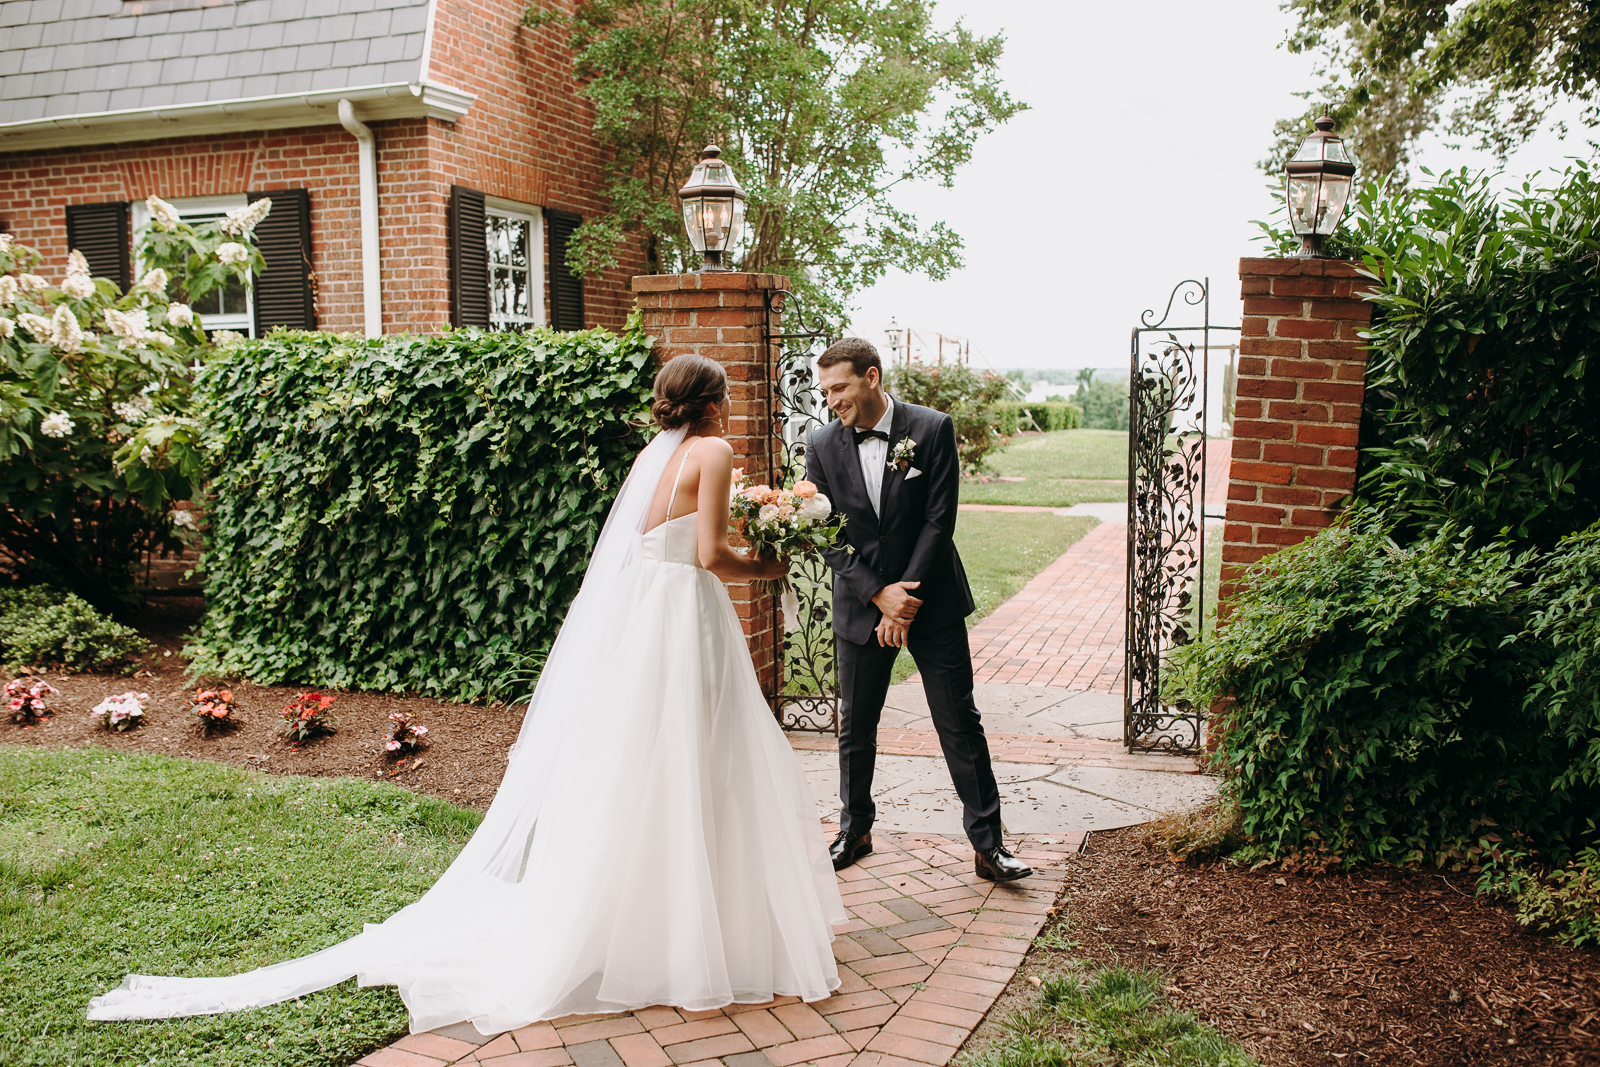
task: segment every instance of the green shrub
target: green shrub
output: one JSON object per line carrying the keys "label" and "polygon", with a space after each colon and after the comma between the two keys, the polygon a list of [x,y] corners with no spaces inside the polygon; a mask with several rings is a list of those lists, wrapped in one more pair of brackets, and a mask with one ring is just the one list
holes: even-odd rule
{"label": "green shrub", "polygon": [[219,458],[205,554],[208,606],[194,653],[196,670],[268,681],[377,689],[405,689],[460,699],[521,695],[494,691],[502,675],[519,682],[523,657],[549,644],[578,585],[605,514],[645,436],[643,425],[655,365],[646,338],[635,328],[620,336],[597,330],[571,334],[536,329],[523,334],[456,331],[433,337],[391,337],[364,342],[322,333],[282,333],[236,346],[204,370],[195,386],[201,420],[215,431]]}
{"label": "green shrub", "polygon": [[1243,828],[1269,856],[1314,851],[1356,861],[1441,862],[1466,859],[1489,829],[1522,836],[1559,857],[1580,843],[1581,816],[1593,813],[1600,791],[1571,775],[1576,746],[1551,744],[1549,718],[1530,693],[1550,658],[1549,645],[1525,631],[1535,552],[1516,553],[1502,542],[1479,545],[1450,527],[1404,550],[1394,544],[1392,525],[1363,508],[1345,522],[1252,568],[1231,620],[1213,639],[1176,651],[1170,692],[1206,707],[1227,693],[1233,701],[1212,725],[1219,739],[1218,758],[1240,807]]}
{"label": "green shrub", "polygon": [[[1477,884],[1480,891],[1510,899],[1516,907],[1518,922],[1539,932],[1551,934],[1560,942],[1574,946],[1600,946],[1600,846],[1592,845],[1583,849],[1565,866],[1551,868],[1539,865],[1524,852],[1497,848],[1491,862],[1486,864]],[[1592,820],[1589,824],[1589,837],[1596,840],[1596,828]]]}
{"label": "green shrub", "polygon": [[14,590],[0,590],[0,653],[8,667],[54,665],[70,670],[103,670],[128,666],[130,660],[148,650],[151,645],[131,628],[116,623],[75,595],[40,586]]}
{"label": "green shrub", "polygon": [[1004,436],[1010,436],[1021,430],[1055,431],[1081,428],[1083,424],[1083,411],[1075,404],[1068,402],[1026,402],[1004,401],[995,405],[997,431]]}
{"label": "green shrub", "polygon": [[1566,538],[1542,561],[1528,598],[1534,610],[1530,623],[1530,634],[1550,645],[1551,663],[1538,677],[1529,695],[1530,709],[1545,716],[1552,743],[1563,743],[1571,758],[1558,785],[1569,788],[1581,785],[1600,788],[1600,522]]}
{"label": "green shrub", "polygon": [[1094,381],[1090,371],[1085,381],[1081,381],[1071,400],[1082,412],[1082,427],[1092,429],[1127,430],[1129,426],[1129,389],[1127,381]]}
{"label": "green shrub", "polygon": [[1007,388],[1006,379],[997,373],[976,371],[962,364],[931,365],[916,361],[892,368],[890,388],[895,395],[907,401],[947,413],[952,417],[963,474],[973,474],[982,470],[986,456],[997,443],[999,418],[996,409]]}

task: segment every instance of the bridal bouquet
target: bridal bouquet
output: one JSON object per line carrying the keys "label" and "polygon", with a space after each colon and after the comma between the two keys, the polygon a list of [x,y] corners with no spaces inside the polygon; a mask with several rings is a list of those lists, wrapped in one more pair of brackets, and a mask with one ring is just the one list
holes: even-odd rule
{"label": "bridal bouquet", "polygon": [[[842,514],[829,522],[834,508],[828,498],[819,492],[815,484],[802,480],[787,489],[750,483],[743,470],[735,468],[729,517],[734,528],[756,554],[777,558],[813,552],[833,544],[845,522]],[[760,580],[755,583],[757,588],[780,596],[787,628],[795,628],[798,605],[791,583],[786,578],[774,581]]]}

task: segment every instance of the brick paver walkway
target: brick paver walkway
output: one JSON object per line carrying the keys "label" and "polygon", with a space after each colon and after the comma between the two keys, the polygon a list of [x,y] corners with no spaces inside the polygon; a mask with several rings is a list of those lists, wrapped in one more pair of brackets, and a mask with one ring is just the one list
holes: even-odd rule
{"label": "brick paver walkway", "polygon": [[1013,850],[1032,864],[1037,873],[1017,884],[998,886],[975,877],[970,845],[936,835],[874,832],[875,854],[837,875],[851,918],[833,944],[843,984],[830,999],[809,1005],[790,998],[699,1013],[664,1007],[614,1015],[569,1017],[485,1039],[467,1024],[409,1036],[358,1061],[362,1067],[443,1067],[447,1064],[481,1064],[496,1067],[768,1067],[942,1067],[953,1057],[1008,984],[1055,903],[1065,861],[1081,846],[1083,834],[1022,836]]}
{"label": "brick paver walkway", "polygon": [[[1175,770],[1173,758],[1163,755],[1130,753],[1120,741],[1027,734],[986,733],[991,759],[997,762],[1073,766],[1111,767],[1120,769],[1169,772]],[[886,727],[879,726],[876,751],[883,755],[943,757],[937,731]],[[827,734],[808,734],[796,732],[788,738],[793,749],[809,751],[837,751],[837,738]]]}

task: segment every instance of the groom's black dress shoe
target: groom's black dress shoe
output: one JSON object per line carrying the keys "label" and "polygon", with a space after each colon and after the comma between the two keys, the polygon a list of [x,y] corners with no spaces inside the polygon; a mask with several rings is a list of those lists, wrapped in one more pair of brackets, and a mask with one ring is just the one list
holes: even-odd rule
{"label": "groom's black dress shoe", "polygon": [[979,877],[996,882],[1007,882],[1031,875],[1033,870],[1010,853],[1004,846],[1000,845],[985,852],[975,852],[975,872]]}
{"label": "groom's black dress shoe", "polygon": [[835,871],[841,870],[851,865],[860,857],[871,854],[873,850],[870,832],[862,835],[852,835],[841,831],[830,845],[829,851]]}

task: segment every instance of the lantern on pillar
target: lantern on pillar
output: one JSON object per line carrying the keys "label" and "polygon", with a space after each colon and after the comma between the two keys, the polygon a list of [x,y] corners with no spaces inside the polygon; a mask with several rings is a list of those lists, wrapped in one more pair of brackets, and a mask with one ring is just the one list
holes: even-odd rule
{"label": "lantern on pillar", "polygon": [[721,151],[715,144],[703,149],[702,156],[685,185],[679,190],[685,227],[694,250],[703,255],[702,271],[725,271],[724,254],[739,238],[744,223],[746,194],[736,180],[728,164],[720,159]]}
{"label": "lantern on pillar", "polygon": [[1334,120],[1326,115],[1315,122],[1315,131],[1305,138],[1299,149],[1286,165],[1286,202],[1293,232],[1301,237],[1302,245],[1296,257],[1327,257],[1324,247],[1325,238],[1334,233],[1347,205],[1355,172],[1355,165],[1346,152],[1343,140],[1332,132]]}
{"label": "lantern on pillar", "polygon": [[884,331],[891,347],[891,362],[898,362],[900,349],[900,341],[904,332],[895,319],[891,316],[891,322]]}

